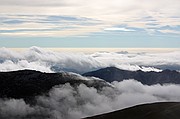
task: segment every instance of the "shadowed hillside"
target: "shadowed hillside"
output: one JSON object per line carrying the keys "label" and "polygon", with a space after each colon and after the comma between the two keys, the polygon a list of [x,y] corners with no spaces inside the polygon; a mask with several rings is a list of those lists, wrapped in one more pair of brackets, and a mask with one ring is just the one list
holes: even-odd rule
{"label": "shadowed hillside", "polygon": [[95,116],[86,118],[83,119],[179,119],[180,117],[180,103],[172,102],[162,102],[164,103],[160,103],[146,104],[140,105],[128,108],[118,111],[116,111],[109,113]]}
{"label": "shadowed hillside", "polygon": [[20,70],[22,71],[4,72],[0,72],[0,97],[3,98],[28,98],[32,97],[48,92],[53,86],[61,84],[70,83],[70,84],[75,86],[81,84],[79,83],[83,83],[90,87],[101,88],[102,86],[106,86],[108,85],[105,81],[101,80],[90,79],[88,80],[83,80],[81,76],[74,74],[64,72],[58,73],[43,73],[38,71],[28,70]]}

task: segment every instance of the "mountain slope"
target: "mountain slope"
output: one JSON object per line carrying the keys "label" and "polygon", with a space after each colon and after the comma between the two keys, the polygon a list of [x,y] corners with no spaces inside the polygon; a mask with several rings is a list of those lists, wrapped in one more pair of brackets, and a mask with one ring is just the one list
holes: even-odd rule
{"label": "mountain slope", "polygon": [[108,82],[119,81],[121,81],[127,79],[134,79],[144,84],[151,85],[159,83],[160,84],[169,83],[180,84],[180,73],[175,71],[167,70],[165,70],[161,72],[152,72],[154,71],[149,72],[145,72],[138,70],[140,71],[132,71],[122,70],[115,67],[106,67],[108,68],[101,69],[83,74],[83,76],[90,76],[97,77],[103,79]]}
{"label": "mountain slope", "polygon": [[83,118],[86,119],[179,119],[180,117],[180,103],[178,102],[160,102],[162,103],[145,104],[132,107],[128,108],[118,111],[110,112],[112,113],[103,114],[91,117]]}
{"label": "mountain slope", "polygon": [[88,80],[84,80],[85,78],[79,75],[64,72],[58,73],[43,73],[38,71],[28,70],[20,70],[22,71],[4,72],[0,72],[0,98],[28,98],[32,97],[48,92],[53,86],[61,84],[69,83],[72,85],[78,85],[81,83],[83,83],[90,87],[101,88],[102,86],[106,86],[108,85],[105,81],[101,80],[98,80],[90,78]]}

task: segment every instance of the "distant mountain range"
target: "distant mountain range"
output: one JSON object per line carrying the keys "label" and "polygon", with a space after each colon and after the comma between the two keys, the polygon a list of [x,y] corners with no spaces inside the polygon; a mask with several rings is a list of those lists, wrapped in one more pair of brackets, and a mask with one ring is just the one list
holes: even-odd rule
{"label": "distant mountain range", "polygon": [[93,77],[91,76],[103,79],[108,82],[119,81],[127,80],[130,79],[134,79],[142,83],[143,84],[149,85],[158,84],[163,84],[167,83],[180,84],[180,73],[176,71],[166,70],[161,71],[163,72],[156,72],[152,71],[148,72],[144,72],[140,70],[136,71],[132,71],[122,70],[115,67],[106,67],[108,68],[99,69],[99,70],[86,73],[83,74],[83,76],[88,76]]}
{"label": "distant mountain range", "polygon": [[108,113],[95,116],[91,117],[83,118],[86,119],[179,119],[180,117],[180,103],[178,102],[160,102],[162,103],[145,104],[132,107],[124,109],[121,110]]}

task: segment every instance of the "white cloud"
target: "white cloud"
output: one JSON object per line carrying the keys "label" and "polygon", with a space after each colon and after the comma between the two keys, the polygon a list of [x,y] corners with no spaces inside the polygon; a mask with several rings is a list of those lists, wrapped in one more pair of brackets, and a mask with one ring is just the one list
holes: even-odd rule
{"label": "white cloud", "polygon": [[115,27],[111,27],[113,28],[106,28],[103,30],[108,31],[122,31],[129,32],[134,31],[136,30],[124,28]]}
{"label": "white cloud", "polygon": [[[91,53],[91,54],[63,52],[58,52],[47,50],[40,48],[36,47],[32,47],[25,51],[17,52],[3,48],[0,49],[0,71],[8,71],[24,69],[30,69],[37,70],[45,72],[52,72],[61,71],[61,70],[74,72],[79,73],[83,73],[101,68],[112,66],[118,67],[118,68],[122,69],[136,71],[134,70],[153,71],[161,71],[161,69],[170,69],[179,70],[180,66],[180,55],[179,51],[170,52],[166,53],[131,53],[101,52]],[[158,67],[159,69],[155,68],[153,67]]]}

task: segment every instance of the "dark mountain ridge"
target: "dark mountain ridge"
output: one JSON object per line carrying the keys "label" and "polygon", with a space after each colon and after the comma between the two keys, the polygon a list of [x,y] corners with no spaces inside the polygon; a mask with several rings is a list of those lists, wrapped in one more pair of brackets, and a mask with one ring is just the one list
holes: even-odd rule
{"label": "dark mountain ridge", "polygon": [[76,86],[82,83],[90,87],[100,88],[104,86],[108,86],[108,85],[105,81],[101,80],[97,80],[95,79],[89,78],[89,80],[84,80],[83,81],[82,76],[70,73],[65,72],[57,73],[43,73],[39,71],[27,70],[19,70],[21,71],[4,72],[0,72],[0,98],[17,98],[17,99],[21,98],[25,99],[29,99],[32,97],[43,94],[47,92],[54,86],[61,84],[69,83],[74,86]]}
{"label": "dark mountain ridge", "polygon": [[160,103],[144,104],[135,106],[128,108],[117,111],[112,112],[95,116],[91,117],[83,118],[86,119],[179,119],[180,117],[180,102],[162,102]]}
{"label": "dark mountain ridge", "polygon": [[166,70],[161,71],[163,72],[153,72],[155,71],[146,72],[140,71],[142,70],[134,71],[122,70],[115,67],[109,67],[105,68],[90,72],[83,74],[83,76],[91,76],[103,79],[108,82],[119,81],[127,80],[128,79],[134,79],[142,83],[143,84],[149,85],[158,84],[163,84],[167,83],[180,84],[180,73],[176,71]]}

